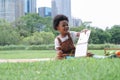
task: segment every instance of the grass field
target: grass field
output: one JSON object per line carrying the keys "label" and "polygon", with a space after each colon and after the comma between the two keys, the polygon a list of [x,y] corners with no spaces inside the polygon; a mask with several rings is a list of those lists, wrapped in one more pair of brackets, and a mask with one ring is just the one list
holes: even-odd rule
{"label": "grass field", "polygon": [[119,80],[120,78],[120,64],[119,59],[103,59],[85,58],[78,58],[80,59],[75,59],[52,61],[39,62],[29,63],[0,63],[0,80]]}
{"label": "grass field", "polygon": [[[85,58],[78,58],[76,59],[61,60],[47,61],[38,62],[24,63],[0,63],[0,80],[119,80],[120,78],[120,73],[119,68],[120,64],[119,59],[103,59]],[[43,50],[39,51],[33,50],[14,50],[12,51],[0,51],[0,58],[4,59],[27,58],[39,58],[54,57],[55,55],[55,51],[53,50]],[[102,50],[91,50],[93,51],[88,51],[97,54],[103,55],[104,51]]]}
{"label": "grass field", "polygon": [[[26,59],[31,58],[50,58],[55,57],[56,54],[54,50],[9,50],[5,51],[0,51],[0,59],[18,59],[23,58],[21,59],[26,58],[28,58]],[[92,50],[88,52],[90,52],[95,53],[93,54],[98,54],[103,55],[104,51],[102,50]]]}
{"label": "grass field", "polygon": [[21,57],[21,59],[25,58],[29,59],[30,58],[48,58],[55,57],[55,51],[53,50],[10,50],[6,51],[0,51],[0,58],[3,59],[20,59]]}

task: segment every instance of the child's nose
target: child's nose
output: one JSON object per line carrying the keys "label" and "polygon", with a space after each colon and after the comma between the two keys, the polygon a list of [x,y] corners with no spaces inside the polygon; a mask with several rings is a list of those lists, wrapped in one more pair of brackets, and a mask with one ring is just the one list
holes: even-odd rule
{"label": "child's nose", "polygon": [[69,30],[69,27],[67,26],[64,27],[66,28],[64,29]]}

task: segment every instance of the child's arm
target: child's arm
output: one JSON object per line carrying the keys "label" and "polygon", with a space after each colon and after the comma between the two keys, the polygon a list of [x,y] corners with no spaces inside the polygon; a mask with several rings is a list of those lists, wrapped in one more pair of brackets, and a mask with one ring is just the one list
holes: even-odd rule
{"label": "child's arm", "polygon": [[61,51],[62,50],[57,50],[57,55],[62,57],[69,56],[69,54],[66,54]]}
{"label": "child's arm", "polygon": [[66,57],[66,56],[70,56],[70,54],[66,54],[62,52],[62,50],[57,49],[57,57],[58,59],[62,59]]}
{"label": "child's arm", "polygon": [[77,32],[77,37],[79,37],[81,32],[85,32],[85,34],[88,30],[89,29],[84,29],[80,32]]}
{"label": "child's arm", "polygon": [[57,55],[57,59],[63,59],[64,56],[63,55],[62,49],[61,51],[59,47],[56,49]]}

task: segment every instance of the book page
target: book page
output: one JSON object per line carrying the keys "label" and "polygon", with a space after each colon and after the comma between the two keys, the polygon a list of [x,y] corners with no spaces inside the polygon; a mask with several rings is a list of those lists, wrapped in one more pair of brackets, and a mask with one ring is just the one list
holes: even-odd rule
{"label": "book page", "polygon": [[83,44],[77,45],[76,46],[75,57],[81,57],[86,56],[88,43]]}
{"label": "book page", "polygon": [[75,53],[75,57],[81,57],[86,56],[88,46],[88,42],[91,31],[89,29],[86,33],[84,32],[80,33],[80,36],[77,43]]}
{"label": "book page", "polygon": [[80,36],[77,44],[85,43],[88,42],[89,37],[91,32],[89,29],[86,33],[84,32],[80,33]]}

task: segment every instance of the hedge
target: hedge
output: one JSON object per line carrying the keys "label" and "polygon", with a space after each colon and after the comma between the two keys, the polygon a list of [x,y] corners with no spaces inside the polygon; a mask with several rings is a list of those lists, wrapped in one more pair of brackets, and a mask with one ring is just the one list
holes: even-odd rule
{"label": "hedge", "polygon": [[90,44],[89,46],[88,44],[88,49],[91,50],[102,50],[106,48],[120,48],[120,45],[110,44]]}
{"label": "hedge", "polygon": [[54,45],[52,44],[53,45],[49,44],[51,45],[32,45],[28,46],[22,45],[12,45],[0,46],[0,50],[53,50],[54,49]]}
{"label": "hedge", "polygon": [[[12,45],[0,46],[0,50],[54,50],[54,44],[50,44],[48,45],[31,45],[27,46],[23,45]],[[108,44],[89,44],[88,47],[89,50],[103,50],[105,48],[120,48],[120,45]]]}

